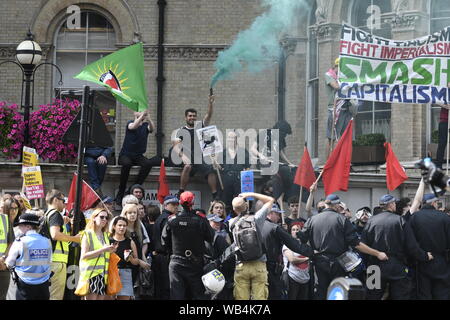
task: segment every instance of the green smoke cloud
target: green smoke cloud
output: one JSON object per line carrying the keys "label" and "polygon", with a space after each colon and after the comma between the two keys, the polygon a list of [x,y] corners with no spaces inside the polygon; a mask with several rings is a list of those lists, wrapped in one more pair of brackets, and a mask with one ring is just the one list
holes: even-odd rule
{"label": "green smoke cloud", "polygon": [[272,64],[274,60],[279,57],[281,48],[279,38],[282,33],[288,32],[296,18],[299,8],[308,8],[309,6],[306,0],[263,0],[263,5],[269,7],[268,11],[255,19],[250,28],[244,31],[240,32],[231,47],[224,51],[220,52],[218,58],[214,64],[217,71],[211,80],[211,87],[212,89],[219,80],[230,79],[233,73],[243,70],[244,68],[250,72],[258,72],[263,70]]}

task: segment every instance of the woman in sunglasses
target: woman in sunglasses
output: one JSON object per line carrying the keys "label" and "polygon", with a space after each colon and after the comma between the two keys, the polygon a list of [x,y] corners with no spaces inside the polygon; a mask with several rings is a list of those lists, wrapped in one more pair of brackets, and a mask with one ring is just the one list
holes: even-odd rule
{"label": "woman in sunglasses", "polygon": [[116,251],[118,244],[110,244],[107,231],[108,229],[109,214],[104,208],[96,208],[92,214],[91,218],[86,227],[81,244],[80,271],[80,277],[79,281],[88,281],[89,285],[89,294],[84,298],[87,300],[105,300],[106,296],[106,286],[108,274],[108,270],[110,253]]}
{"label": "woman in sunglasses", "polygon": [[19,217],[21,213],[21,210],[19,202],[16,199],[12,198],[7,198],[3,203],[3,209],[2,207],[3,214],[6,214],[9,218],[11,224],[13,224],[18,221]]}

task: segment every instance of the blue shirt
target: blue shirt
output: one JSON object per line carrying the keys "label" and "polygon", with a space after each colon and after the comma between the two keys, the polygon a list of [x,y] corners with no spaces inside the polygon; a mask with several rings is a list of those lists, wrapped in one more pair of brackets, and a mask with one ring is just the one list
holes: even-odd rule
{"label": "blue shirt", "polygon": [[120,155],[131,156],[137,156],[142,155],[146,152],[148,135],[150,132],[148,129],[149,123],[145,122],[135,130],[131,130],[128,128],[129,124],[135,121],[128,121],[126,125],[126,131],[124,140]]}
{"label": "blue shirt", "polygon": [[49,239],[44,237],[33,230],[29,230],[27,234],[14,242],[12,246],[6,262],[9,267],[15,266],[15,271],[22,281],[28,284],[33,285],[41,284],[49,280],[51,271],[52,249],[51,243]]}

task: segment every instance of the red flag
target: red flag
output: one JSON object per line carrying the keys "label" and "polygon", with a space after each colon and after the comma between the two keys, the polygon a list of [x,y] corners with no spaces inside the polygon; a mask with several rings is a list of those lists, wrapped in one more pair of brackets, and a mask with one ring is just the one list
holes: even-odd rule
{"label": "red flag", "polygon": [[[82,179],[82,193],[81,197],[80,210],[84,211],[90,209],[96,201],[100,199],[97,193]],[[73,209],[75,205],[76,193],[76,187],[77,175],[78,174],[74,173],[69,193],[68,198],[68,202],[65,209],[69,212]]]}
{"label": "red flag", "polygon": [[310,189],[311,185],[315,182],[316,178],[310,156],[307,148],[305,145],[303,155],[297,169],[296,174],[294,181],[294,183],[307,189],[308,190]]}
{"label": "red flag", "polygon": [[352,153],[352,142],[353,120],[351,120],[346,129],[326,163],[323,170],[323,181],[325,189],[325,193],[327,196],[338,190],[343,191],[347,191],[350,172]]}
{"label": "red flag", "polygon": [[385,143],[384,145],[386,149],[386,178],[387,186],[390,191],[394,190],[406,180],[408,179],[404,169],[400,164],[396,156],[391,147],[391,143]]}
{"label": "red flag", "polygon": [[162,159],[160,168],[159,181],[159,187],[157,193],[157,197],[160,203],[163,204],[164,202],[164,198],[170,194],[169,187],[169,186],[166,181],[166,172],[165,168],[164,159]]}

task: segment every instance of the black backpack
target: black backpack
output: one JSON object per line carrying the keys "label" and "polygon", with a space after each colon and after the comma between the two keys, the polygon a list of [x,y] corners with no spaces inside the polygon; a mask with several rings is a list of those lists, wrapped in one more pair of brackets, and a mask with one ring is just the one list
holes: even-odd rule
{"label": "black backpack", "polygon": [[264,253],[261,240],[256,229],[255,215],[245,215],[245,216],[237,218],[236,217],[237,221],[233,223],[233,235],[234,241],[238,249],[236,253],[237,255],[237,260],[242,261],[253,261],[259,259]]}
{"label": "black backpack", "polygon": [[43,236],[51,240],[53,249],[54,252],[56,241],[53,241],[51,237],[50,231],[49,220],[50,215],[57,211],[54,209],[50,209],[45,212],[44,217],[43,215],[40,219],[40,225],[38,229],[38,233]]}

